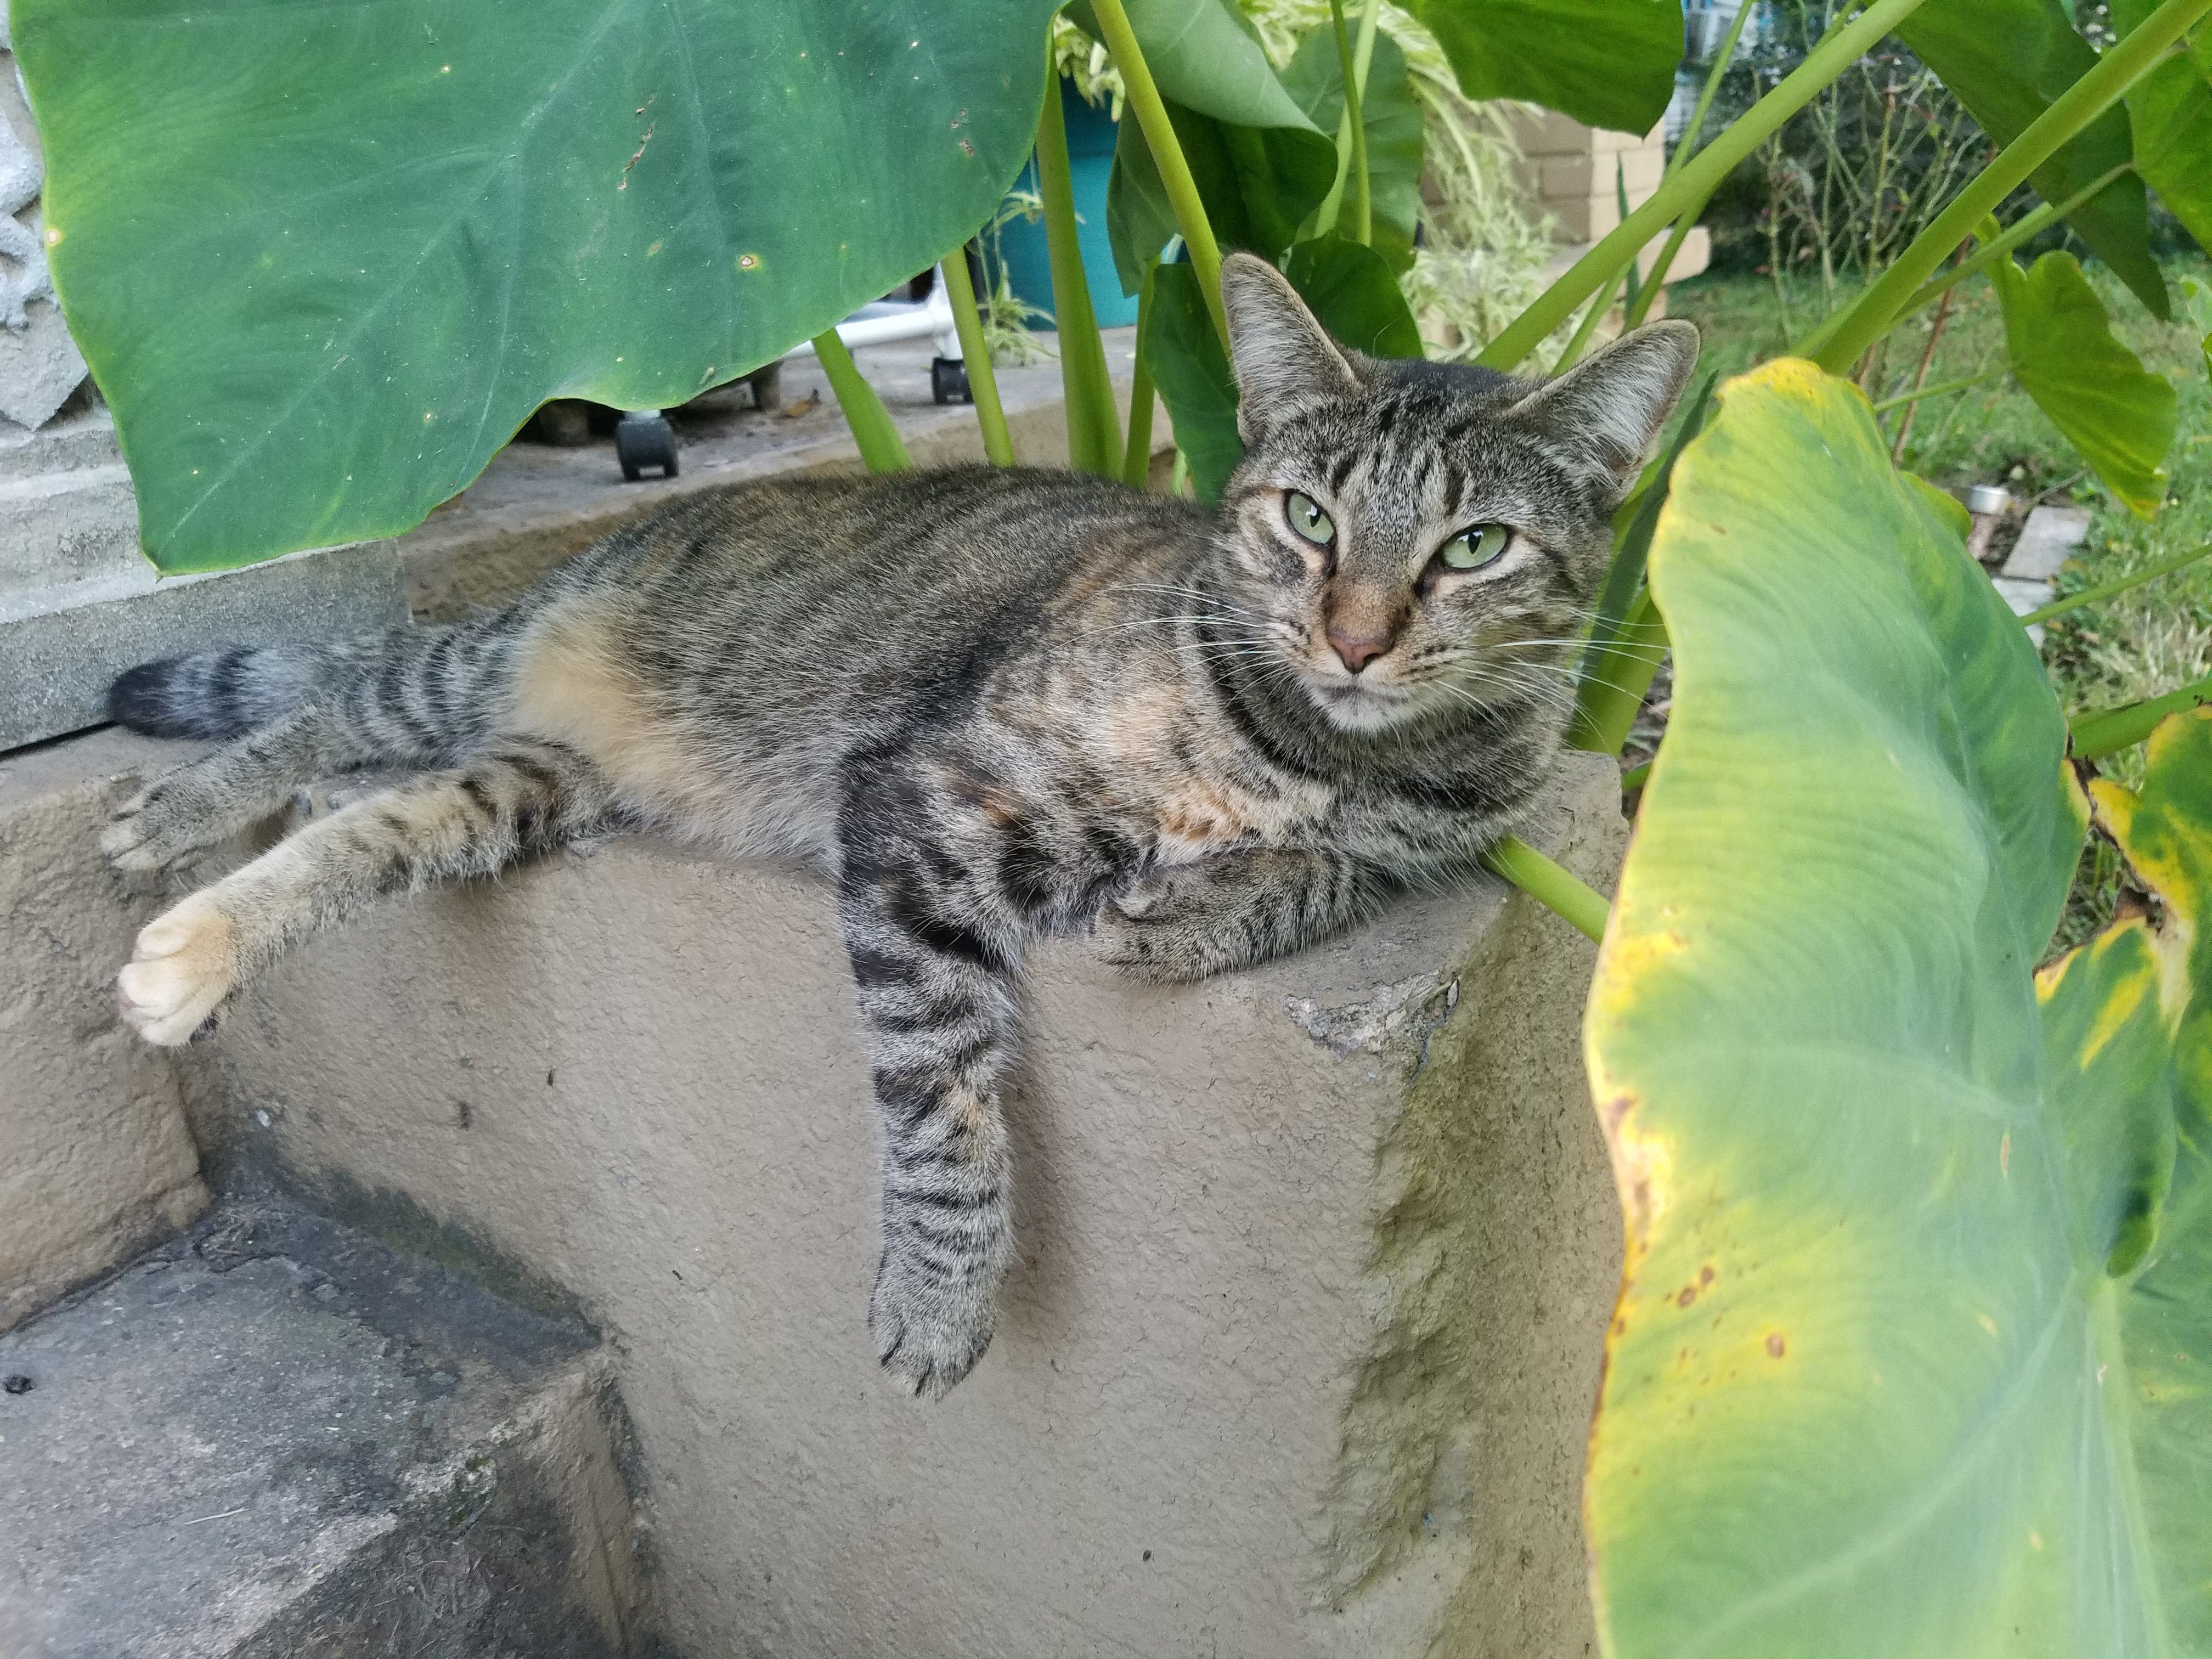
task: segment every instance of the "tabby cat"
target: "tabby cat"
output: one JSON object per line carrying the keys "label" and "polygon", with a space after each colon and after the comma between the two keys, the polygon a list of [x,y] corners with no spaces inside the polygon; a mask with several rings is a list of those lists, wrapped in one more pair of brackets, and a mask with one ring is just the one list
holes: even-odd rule
{"label": "tabby cat", "polygon": [[994,1330],[994,1289],[1009,1256],[1009,1153],[1001,1105],[1019,1018],[1023,954],[1039,936],[1091,930],[1108,958],[1148,979],[1187,980],[1267,960],[1348,928],[1399,888],[1459,877],[1518,821],[1556,755],[1571,699],[1572,643],[1607,554],[1609,522],[1695,361],[1696,331],[1677,321],[1638,329],[1545,385],[1470,368],[1371,359],[1334,343],[1272,265],[1238,255],[1222,269],[1246,452],[1218,509],[1066,472],[966,467],[887,477],[790,480],[703,493],[610,536],[495,615],[329,645],[207,653],[133,668],[112,689],[113,716],[140,732],[228,740],[156,780],[116,813],[102,846],[124,870],[169,868],[283,806],[306,781],[368,765],[422,768],[414,778],[315,820],[146,926],[119,980],[125,1017],[151,1042],[176,1045],[211,1027],[234,992],[295,942],[392,892],[475,876],[611,825],[651,827],[738,854],[797,855],[830,874],[870,1048],[883,1139],[883,1249],[868,1317],[883,1365],[907,1389],[939,1395],[974,1366]]}

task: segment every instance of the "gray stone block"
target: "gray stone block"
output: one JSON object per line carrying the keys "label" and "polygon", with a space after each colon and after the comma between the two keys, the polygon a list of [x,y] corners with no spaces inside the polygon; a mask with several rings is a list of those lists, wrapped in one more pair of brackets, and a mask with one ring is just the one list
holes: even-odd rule
{"label": "gray stone block", "polygon": [[374,542],[305,552],[240,570],[160,580],[143,561],[124,574],[21,592],[0,591],[0,750],[79,730],[105,720],[105,690],[116,674],[138,662],[187,651],[327,636],[371,630],[405,621],[408,617],[392,543]]}
{"label": "gray stone block", "polygon": [[2002,568],[2003,576],[2021,580],[2049,581],[2087,536],[2091,516],[2087,508],[2065,508],[2040,506],[2031,509],[2018,540]]}
{"label": "gray stone block", "polygon": [[[630,836],[392,905],[287,958],[210,1042],[178,1052],[198,1135],[220,1181],[261,1168],[376,1231],[424,1212],[562,1284],[622,1338],[613,1356],[652,1493],[662,1628],[678,1652],[809,1659],[1218,1655],[1218,1659],[1583,1659],[1595,1650],[1577,1493],[1623,1238],[1610,1169],[1579,1064],[1578,1026],[1594,948],[1564,922],[1486,880],[1404,901],[1353,936],[1260,969],[1182,987],[1133,985],[1073,939],[1039,948],[1032,965],[1024,1081],[1012,1104],[1018,1252],[996,1339],[974,1375],[935,1406],[884,1385],[864,1319],[877,1258],[877,1156],[866,1060],[827,885],[774,866],[720,863]],[[1608,884],[1625,836],[1616,766],[1586,754],[1565,762],[1554,804],[1527,833],[1583,875]]]}
{"label": "gray stone block", "polygon": [[0,1400],[0,1650],[16,1659],[271,1659],[281,1656],[603,1659],[645,1650],[628,1495],[617,1462],[624,1431],[599,1357],[581,1328],[514,1308],[425,1262],[279,1206],[233,1206],[96,1288],[0,1338],[0,1372],[29,1386]]}

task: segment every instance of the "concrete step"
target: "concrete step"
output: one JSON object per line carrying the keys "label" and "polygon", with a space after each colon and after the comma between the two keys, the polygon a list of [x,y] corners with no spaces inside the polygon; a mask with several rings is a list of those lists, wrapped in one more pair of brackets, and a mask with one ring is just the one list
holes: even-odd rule
{"label": "concrete step", "polygon": [[507,1304],[432,1264],[271,1200],[235,1200],[108,1279],[0,1338],[0,1651],[15,1659],[257,1659],[296,1655],[591,1659],[644,1651],[629,1502],[617,1457],[625,1433],[601,1355],[582,1326]]}

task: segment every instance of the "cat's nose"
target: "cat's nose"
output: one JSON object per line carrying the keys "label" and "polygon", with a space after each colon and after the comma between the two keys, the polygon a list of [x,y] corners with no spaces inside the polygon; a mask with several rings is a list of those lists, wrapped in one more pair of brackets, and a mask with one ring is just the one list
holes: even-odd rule
{"label": "cat's nose", "polygon": [[1387,652],[1391,642],[1388,637],[1363,635],[1332,627],[1327,632],[1328,643],[1351,673],[1358,674],[1367,664]]}

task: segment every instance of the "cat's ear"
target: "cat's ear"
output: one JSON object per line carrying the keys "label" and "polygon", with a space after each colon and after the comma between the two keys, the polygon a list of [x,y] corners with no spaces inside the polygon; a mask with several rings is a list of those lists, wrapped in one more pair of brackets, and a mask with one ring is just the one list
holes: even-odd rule
{"label": "cat's ear", "polygon": [[1700,344],[1698,329],[1686,320],[1667,320],[1647,325],[1623,335],[1512,405],[1505,418],[1534,429],[1612,482],[1617,497],[1632,486],[1695,366]]}
{"label": "cat's ear", "polygon": [[1231,339],[1232,364],[1239,391],[1238,425],[1240,435],[1249,443],[1269,422],[1297,409],[1356,393],[1359,385],[1354,368],[1283,275],[1271,263],[1249,253],[1237,252],[1224,259],[1219,279]]}

